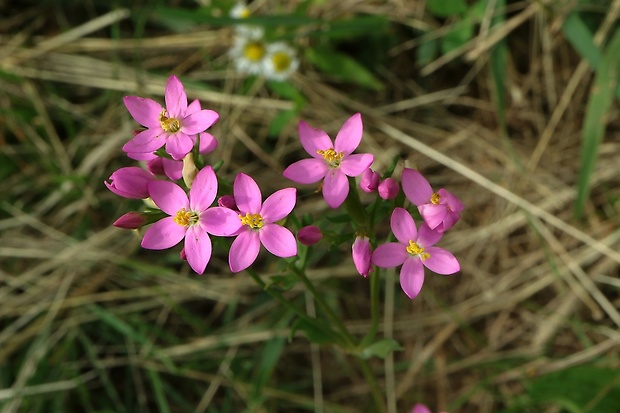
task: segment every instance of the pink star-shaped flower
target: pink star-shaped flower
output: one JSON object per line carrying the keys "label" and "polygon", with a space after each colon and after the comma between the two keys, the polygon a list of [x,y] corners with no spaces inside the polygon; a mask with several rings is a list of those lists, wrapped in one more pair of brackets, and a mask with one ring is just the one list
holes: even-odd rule
{"label": "pink star-shaped flower", "polygon": [[156,205],[169,216],[162,219],[153,224],[146,232],[141,244],[146,249],[160,250],[172,247],[185,238],[184,249],[190,267],[198,274],[203,274],[211,256],[212,246],[208,233],[215,224],[220,222],[220,215],[216,208],[209,208],[216,196],[217,190],[217,179],[212,168],[208,165],[197,174],[189,193],[189,198],[183,189],[174,183],[167,181],[154,181],[149,183],[148,188],[150,196]]}
{"label": "pink star-shaped flower", "polygon": [[363,130],[361,115],[357,113],[350,117],[344,124],[338,133],[334,143],[324,131],[312,128],[302,120],[299,124],[300,141],[307,153],[311,155],[312,159],[305,159],[295,162],[285,169],[283,175],[292,181],[303,184],[310,184],[318,182],[323,179],[322,193],[329,207],[337,208],[343,203],[349,193],[349,186],[348,177],[355,177],[363,173],[373,162],[374,158],[373,154],[351,154],[359,145],[361,141]]}
{"label": "pink star-shaped flower", "polygon": [[441,233],[431,230],[427,224],[423,223],[418,231],[411,215],[404,208],[395,208],[391,217],[391,228],[398,242],[391,242],[378,246],[372,254],[372,263],[383,268],[391,268],[402,264],[400,275],[400,283],[403,290],[411,299],[415,298],[421,290],[424,280],[424,266],[437,274],[447,275],[455,273],[460,270],[460,265],[454,256],[447,250],[433,246],[442,237]]}
{"label": "pink star-shaped flower", "polygon": [[464,207],[461,201],[454,195],[443,188],[434,193],[429,183],[422,175],[419,171],[405,167],[402,174],[402,188],[408,200],[418,207],[419,212],[427,225],[432,229],[439,232],[444,232],[452,227],[460,218],[460,212]]}
{"label": "pink star-shaped flower", "polygon": [[257,258],[261,244],[271,253],[279,257],[290,257],[297,254],[297,246],[295,238],[291,231],[275,222],[285,218],[294,208],[296,201],[296,188],[287,188],[276,191],[262,202],[262,197],[260,189],[254,180],[246,174],[240,173],[236,176],[233,186],[233,195],[238,211],[223,207],[212,208],[218,212],[220,218],[218,222],[215,222],[210,233],[223,236],[237,235],[231,246],[229,253],[229,265],[232,272],[239,272],[249,267]]}
{"label": "pink star-shaped flower", "polygon": [[148,153],[153,152],[165,145],[166,152],[170,154],[173,158],[179,160],[192,150],[196,140],[195,135],[202,133],[216,122],[220,116],[213,110],[202,110],[197,100],[188,105],[187,98],[183,85],[177,77],[173,75],[168,79],[165,91],[166,108],[162,107],[159,103],[153,100],[136,96],[127,96],[122,100],[133,118],[147,129],[139,133],[130,141],[124,145],[123,150],[128,153]]}

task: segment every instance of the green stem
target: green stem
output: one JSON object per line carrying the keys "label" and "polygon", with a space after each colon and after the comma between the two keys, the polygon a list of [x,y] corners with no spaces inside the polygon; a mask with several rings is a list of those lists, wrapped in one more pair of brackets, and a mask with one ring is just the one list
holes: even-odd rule
{"label": "green stem", "polygon": [[370,386],[371,393],[373,397],[375,404],[377,408],[377,412],[386,413],[386,407],[384,399],[381,391],[377,382],[376,378],[366,360],[358,358],[359,363],[366,380]]}
{"label": "green stem", "polygon": [[361,342],[368,344],[373,340],[377,332],[379,324],[380,314],[379,298],[380,294],[380,268],[377,267],[375,271],[370,273],[370,288],[371,310],[371,325],[367,334]]}

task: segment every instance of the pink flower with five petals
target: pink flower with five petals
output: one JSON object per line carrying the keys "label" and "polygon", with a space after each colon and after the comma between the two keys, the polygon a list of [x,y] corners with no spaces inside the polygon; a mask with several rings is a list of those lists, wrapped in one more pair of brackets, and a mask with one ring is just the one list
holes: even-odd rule
{"label": "pink flower with five petals", "polygon": [[218,120],[219,116],[215,111],[200,109],[200,103],[195,101],[188,105],[187,98],[183,85],[177,77],[173,75],[168,79],[165,91],[166,108],[162,107],[159,103],[153,100],[136,96],[124,96],[124,103],[133,118],[147,129],[139,133],[130,141],[124,145],[123,150],[128,153],[149,153],[155,151],[165,145],[166,151],[175,159],[179,160],[192,150],[196,140],[195,135],[201,134]]}
{"label": "pink flower with five petals", "polygon": [[395,208],[391,217],[391,228],[398,242],[391,242],[378,246],[372,254],[372,263],[383,268],[391,268],[402,264],[400,275],[400,283],[403,290],[411,299],[415,298],[421,290],[424,280],[424,266],[437,274],[448,275],[460,271],[460,265],[454,256],[447,250],[432,246],[442,238],[442,233],[431,230],[427,224],[423,223],[418,231],[411,215],[404,208]]}
{"label": "pink flower with five petals", "polygon": [[295,238],[291,231],[275,222],[285,218],[294,208],[296,201],[296,188],[287,188],[276,191],[262,202],[262,195],[259,187],[251,177],[240,172],[236,177],[233,186],[233,194],[238,211],[223,207],[212,208],[219,214],[219,221],[214,223],[210,233],[223,236],[236,235],[229,252],[229,265],[232,272],[239,272],[249,267],[257,258],[261,244],[272,254],[283,258],[297,255],[297,246]]}
{"label": "pink flower with five petals", "polygon": [[359,145],[361,141],[363,130],[361,115],[357,113],[350,117],[344,124],[338,133],[334,143],[324,131],[312,128],[302,120],[299,124],[300,141],[307,153],[311,155],[312,159],[305,159],[295,162],[285,169],[283,175],[292,181],[303,184],[310,184],[318,182],[323,179],[322,193],[327,203],[331,208],[338,208],[345,200],[349,191],[349,183],[347,177],[355,177],[363,173],[373,162],[374,158],[373,154],[351,154]]}
{"label": "pink flower with five petals", "polygon": [[193,183],[188,196],[182,188],[170,181],[156,181],[149,183],[148,188],[151,198],[158,207],[169,216],[162,219],[153,224],[146,232],[141,244],[143,248],[157,250],[169,248],[177,244],[185,238],[184,249],[190,267],[198,274],[203,274],[211,256],[212,247],[208,232],[213,233],[211,229],[221,220],[217,208],[209,208],[215,199],[217,191],[217,179],[212,168],[208,165],[198,173]]}

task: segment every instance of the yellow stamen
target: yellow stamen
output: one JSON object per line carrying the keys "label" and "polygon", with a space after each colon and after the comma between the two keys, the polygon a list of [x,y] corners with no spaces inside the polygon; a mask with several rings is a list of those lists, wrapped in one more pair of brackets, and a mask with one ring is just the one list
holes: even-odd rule
{"label": "yellow stamen", "polygon": [[285,72],[290,66],[292,61],[291,57],[288,53],[282,52],[278,52],[273,54],[272,59],[276,72]]}
{"label": "yellow stamen", "polygon": [[435,205],[438,205],[440,201],[441,196],[437,193],[433,193],[431,197],[430,202]]}
{"label": "yellow stamen", "polygon": [[317,153],[323,156],[324,160],[328,163],[333,167],[338,167],[340,164],[344,156],[344,152],[337,152],[333,149],[329,148],[331,149],[321,150],[317,150]]}
{"label": "yellow stamen", "polygon": [[160,115],[159,114],[159,119],[161,126],[164,130],[165,131],[171,133],[175,133],[179,131],[181,126],[180,127],[180,122],[178,119],[174,118],[170,118],[166,116],[166,111],[162,111]]}
{"label": "yellow stamen", "polygon": [[262,228],[264,224],[262,216],[259,214],[254,214],[246,213],[246,215],[244,216],[240,214],[237,216],[240,218],[242,225],[246,225],[253,229],[258,229]]}
{"label": "yellow stamen", "polygon": [[184,207],[178,211],[173,219],[175,223],[179,225],[187,227],[187,226],[192,225],[198,222],[199,217],[196,213],[192,211],[187,211]]}
{"label": "yellow stamen", "polygon": [[410,246],[406,247],[406,250],[410,255],[415,256],[419,256],[422,260],[426,260],[430,257],[429,253],[424,252],[424,248],[423,248],[416,243],[411,240],[409,240],[409,245]]}
{"label": "yellow stamen", "polygon": [[266,50],[263,44],[259,42],[248,42],[245,46],[243,53],[245,58],[251,61],[256,62],[260,61],[266,53]]}

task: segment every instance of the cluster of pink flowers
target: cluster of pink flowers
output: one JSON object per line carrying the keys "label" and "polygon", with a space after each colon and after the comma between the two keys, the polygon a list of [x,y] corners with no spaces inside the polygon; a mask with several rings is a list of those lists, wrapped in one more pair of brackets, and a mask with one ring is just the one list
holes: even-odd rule
{"label": "cluster of pink flowers", "polygon": [[[229,265],[232,272],[239,272],[251,266],[257,258],[262,244],[272,255],[283,258],[296,256],[298,247],[295,237],[289,229],[279,223],[295,209],[297,189],[293,188],[280,189],[263,200],[259,186],[251,177],[243,173],[236,174],[231,193],[218,195],[218,178],[213,167],[206,165],[197,170],[194,157],[209,154],[217,147],[217,140],[206,131],[220,118],[216,111],[203,109],[197,99],[189,104],[183,86],[177,77],[170,76],[165,91],[165,107],[151,99],[134,96],[126,96],[123,101],[130,114],[142,127],[123,148],[129,158],[145,162],[145,167],[125,167],[114,172],[105,184],[113,192],[122,197],[140,199],[150,198],[158,209],[141,212],[130,212],[119,218],[114,225],[128,229],[136,229],[149,225],[140,244],[147,249],[158,250],[170,248],[183,241],[182,255],[197,274],[204,273],[212,254],[211,237],[235,237],[229,252]],[[366,278],[376,266],[385,268],[401,266],[400,283],[406,294],[412,299],[420,292],[424,278],[424,267],[439,274],[453,274],[460,270],[458,261],[450,252],[434,246],[459,219],[463,206],[458,198],[443,188],[434,192],[427,180],[416,170],[404,168],[400,181],[392,177],[381,178],[378,172],[370,170],[375,157],[368,153],[354,153],[361,142],[363,131],[362,116],[358,113],[350,117],[339,130],[334,141],[322,130],[313,128],[303,121],[299,123],[300,144],[311,157],[293,163],[283,172],[283,176],[299,184],[320,184],[322,195],[331,208],[349,207],[347,200],[351,190],[358,191],[351,183],[359,176],[359,187],[363,192],[378,194],[381,202],[390,202],[392,207],[390,225],[397,242],[390,242],[373,247],[376,242],[372,229],[352,220],[351,225],[356,232],[352,244],[353,262],[358,272]],[[315,224],[298,229],[297,238],[301,244],[309,246],[319,242],[325,233]],[[405,197],[417,210],[424,222],[418,227],[399,194],[401,186]]]}

